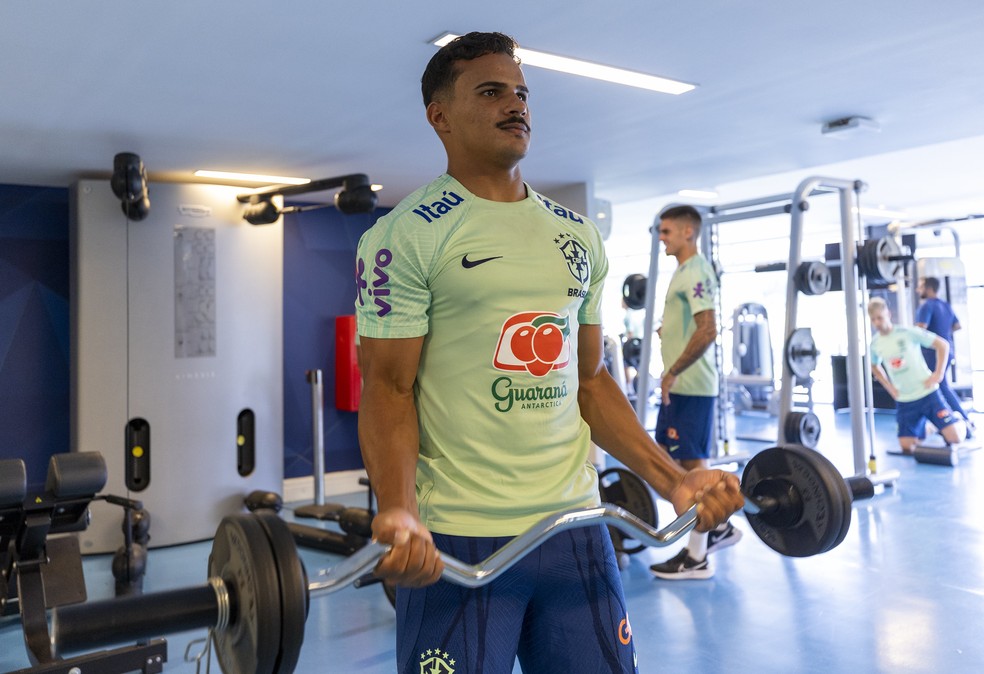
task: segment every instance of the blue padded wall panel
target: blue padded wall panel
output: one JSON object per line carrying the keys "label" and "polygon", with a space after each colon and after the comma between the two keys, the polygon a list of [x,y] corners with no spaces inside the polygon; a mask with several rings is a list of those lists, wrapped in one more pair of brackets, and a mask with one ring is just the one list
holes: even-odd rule
{"label": "blue padded wall panel", "polygon": [[311,392],[305,374],[308,370],[319,369],[323,371],[325,411],[324,420],[325,471],[331,472],[361,468],[362,462],[357,435],[357,414],[335,409],[335,373],[334,360],[335,316],[354,314],[355,286],[355,257],[359,237],[380,217],[390,209],[378,209],[370,214],[345,215],[332,208],[327,208],[284,215],[284,388],[285,478],[313,475],[311,424]]}
{"label": "blue padded wall panel", "polygon": [[44,482],[49,456],[69,450],[69,391],[68,246],[69,194],[67,189],[0,185],[0,458],[24,458],[27,466],[29,483],[40,486]]}

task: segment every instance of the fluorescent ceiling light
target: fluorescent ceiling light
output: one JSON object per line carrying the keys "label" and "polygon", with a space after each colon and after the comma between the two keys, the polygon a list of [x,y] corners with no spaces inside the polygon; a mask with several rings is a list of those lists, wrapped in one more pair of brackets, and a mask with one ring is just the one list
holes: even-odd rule
{"label": "fluorescent ceiling light", "polygon": [[[674,95],[682,94],[695,89],[696,85],[628,70],[517,47],[516,54],[524,64],[611,82]],[[459,36],[452,33],[445,33],[431,42],[436,46],[441,48]]]}
{"label": "fluorescent ceiling light", "polygon": [[889,209],[880,204],[877,208],[873,207],[855,207],[854,211],[862,216],[881,218],[904,219],[909,217],[907,213],[903,211]]}
{"label": "fluorescent ceiling light", "polygon": [[206,170],[199,170],[194,172],[194,176],[226,180],[231,180],[244,182],[265,183],[281,185],[301,185],[310,183],[311,179],[303,178],[289,177],[231,172]]}
{"label": "fluorescent ceiling light", "polygon": [[682,189],[678,191],[678,195],[682,197],[700,199],[715,199],[719,196],[717,191],[689,189]]}

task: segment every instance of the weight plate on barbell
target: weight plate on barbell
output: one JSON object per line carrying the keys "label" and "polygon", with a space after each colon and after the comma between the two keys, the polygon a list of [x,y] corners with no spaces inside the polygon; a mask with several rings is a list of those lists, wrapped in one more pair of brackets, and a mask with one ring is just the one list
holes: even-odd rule
{"label": "weight plate on barbell", "polygon": [[[602,502],[613,504],[631,513],[654,528],[658,528],[658,514],[654,498],[647,484],[633,472],[620,468],[610,468],[599,474],[599,487]],[[609,531],[616,552],[623,552],[627,554],[636,554],[647,547],[615,527],[609,526]]]}
{"label": "weight plate on barbell", "polygon": [[843,521],[851,515],[851,501],[837,481],[844,482],[838,470],[824,457],[813,450],[795,446],[785,446],[766,449],[753,456],[745,466],[742,479],[742,489],[750,496],[765,496],[777,499],[782,506],[776,511],[757,514],[745,513],[749,524],[761,540],[772,549],[786,556],[805,557],[825,552],[831,548],[848,524]]}
{"label": "weight plate on barbell", "polygon": [[891,236],[885,236],[878,239],[869,239],[861,246],[858,256],[858,264],[860,272],[870,279],[877,281],[890,281],[895,279],[900,268],[901,261],[890,259],[902,255],[902,250],[895,238]]}
{"label": "weight plate on barbell", "polygon": [[846,536],[849,530],[852,519],[854,495],[850,486],[846,480],[838,473],[838,479],[834,482],[841,488],[841,498],[845,508],[841,529],[836,537],[824,552],[831,550],[839,546]]}
{"label": "weight plate on barbell", "polygon": [[268,536],[262,524],[252,515],[243,514],[227,516],[221,520],[215,536],[208,564],[208,576],[221,578],[229,590],[232,608],[228,627],[214,632],[216,656],[224,674],[266,674],[274,672],[281,648],[279,636],[282,628],[280,586],[276,563]]}
{"label": "weight plate on barbell", "polygon": [[293,536],[282,519],[272,511],[257,511],[256,517],[265,528],[276,564],[280,589],[281,630],[279,654],[273,672],[288,674],[294,671],[299,657],[303,641],[308,610],[308,596],[306,572],[297,551]]}
{"label": "weight plate on barbell", "polygon": [[645,308],[647,277],[641,274],[635,273],[627,276],[623,283],[623,299],[628,308],[636,310]]}
{"label": "weight plate on barbell", "polygon": [[802,379],[808,379],[817,366],[817,358],[819,354],[810,328],[797,328],[792,331],[786,341],[785,352],[785,358],[790,371],[796,376]]}
{"label": "weight plate on barbell", "polygon": [[835,514],[831,521],[840,525],[834,530],[835,535],[824,546],[820,552],[825,553],[840,544],[850,528],[852,513],[853,495],[840,471],[823,455],[812,449],[795,445],[787,445],[784,449],[791,450],[801,458],[807,460],[822,478],[831,497],[831,501],[835,504],[834,512],[840,514]]}
{"label": "weight plate on barbell", "polygon": [[793,411],[787,414],[784,423],[784,437],[786,442],[801,445],[814,450],[818,445],[821,428],[819,419],[814,413],[807,411]]}
{"label": "weight plate on barbell", "polygon": [[812,296],[825,294],[831,287],[832,279],[830,269],[822,261],[805,261],[800,263],[794,275],[796,289],[804,294]]}

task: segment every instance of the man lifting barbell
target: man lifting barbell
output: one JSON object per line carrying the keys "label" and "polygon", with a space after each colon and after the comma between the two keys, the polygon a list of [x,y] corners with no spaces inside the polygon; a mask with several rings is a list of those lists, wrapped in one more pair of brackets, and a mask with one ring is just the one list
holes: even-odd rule
{"label": "man lifting barbell", "polygon": [[517,655],[526,671],[637,671],[618,569],[606,526],[566,531],[538,548],[537,559],[552,570],[547,578],[537,572],[537,560],[520,563],[508,585],[493,583],[479,591],[437,582],[444,567],[437,550],[472,563],[489,555],[549,512],[598,504],[598,477],[587,457],[592,440],[648,482],[681,513],[698,503],[698,530],[710,530],[743,505],[736,477],[718,470],[683,471],[647,434],[604,365],[600,305],[607,267],[601,236],[591,221],[534,192],[523,180],[518,166],[530,144],[529,92],[510,37],[497,33],[472,33],[449,43],[433,56],[421,80],[426,116],[446,149],[448,172],[406,199],[362,236],[357,254],[358,318],[364,386],[359,418],[360,446],[380,506],[372,528],[377,539],[394,547],[380,562],[376,573],[401,585],[397,595],[397,671],[419,674],[422,662],[438,670],[445,653],[461,671],[512,672]]}

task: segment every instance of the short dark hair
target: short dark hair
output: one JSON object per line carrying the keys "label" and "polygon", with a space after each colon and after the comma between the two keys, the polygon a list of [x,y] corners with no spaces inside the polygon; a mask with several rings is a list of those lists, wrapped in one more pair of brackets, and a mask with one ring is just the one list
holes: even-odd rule
{"label": "short dark hair", "polygon": [[940,285],[939,279],[935,277],[922,277],[922,281],[924,288],[930,289],[933,293],[938,293]]}
{"label": "short dark hair", "polygon": [[685,220],[693,227],[695,234],[699,234],[702,222],[702,218],[698,210],[692,206],[688,205],[679,205],[665,209],[660,215],[660,219]]}
{"label": "short dark hair", "polygon": [[441,92],[452,88],[460,72],[455,66],[456,61],[472,60],[490,54],[504,54],[510,56],[519,65],[520,59],[514,54],[518,45],[512,37],[499,32],[471,32],[453,40],[435,53],[428,63],[421,80],[421,89],[425,107]]}

